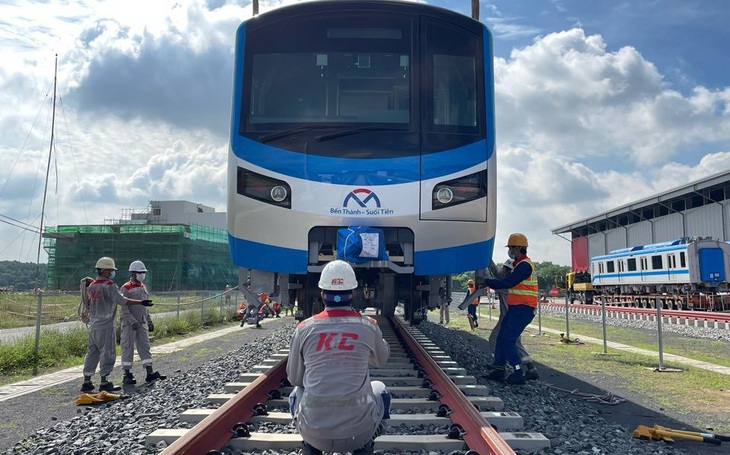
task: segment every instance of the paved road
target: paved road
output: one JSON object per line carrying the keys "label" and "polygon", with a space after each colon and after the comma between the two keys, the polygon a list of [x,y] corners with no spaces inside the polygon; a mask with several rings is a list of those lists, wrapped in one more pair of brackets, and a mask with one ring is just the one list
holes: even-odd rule
{"label": "paved road", "polygon": [[[36,329],[34,325],[30,327],[24,327],[0,330],[0,342],[4,343],[8,343],[23,337],[26,336],[35,336]],[[57,330],[64,332],[76,327],[86,327],[81,321],[70,321],[72,322],[67,322],[51,324],[41,326],[41,331],[52,330]]]}

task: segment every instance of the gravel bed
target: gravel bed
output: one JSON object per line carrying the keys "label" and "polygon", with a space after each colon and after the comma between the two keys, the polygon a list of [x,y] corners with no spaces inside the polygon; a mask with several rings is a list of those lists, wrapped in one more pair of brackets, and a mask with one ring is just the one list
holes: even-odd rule
{"label": "gravel bed", "polygon": [[464,331],[430,323],[422,323],[419,329],[471,374],[478,378],[478,383],[486,385],[492,389],[492,394],[501,398],[505,404],[505,411],[517,411],[524,419],[524,431],[541,433],[551,441],[551,448],[534,452],[518,452],[542,455],[555,454],[600,455],[611,454],[648,455],[688,454],[692,453],[664,444],[649,443],[633,438],[631,432],[621,426],[607,422],[598,411],[580,401],[550,387],[540,381],[531,381],[525,386],[512,386],[482,379],[489,371],[486,366],[490,361],[484,353],[484,343],[475,343],[473,337],[466,338]]}
{"label": "gravel bed", "polygon": [[[685,337],[730,341],[730,330],[714,328],[697,327],[680,324],[672,324],[664,322],[662,325],[662,332],[675,333]],[[654,321],[635,319],[625,319],[606,317],[606,324],[612,326],[657,331],[657,323]],[[594,314],[570,312],[570,320],[577,320],[588,321],[600,324],[602,323],[602,317],[600,312]],[[565,309],[551,305],[543,305],[541,310],[543,314],[565,319]],[[535,318],[532,323],[537,325],[537,318]]]}
{"label": "gravel bed", "polygon": [[207,362],[195,368],[167,380],[159,381],[142,393],[132,395],[126,400],[85,408],[85,414],[57,424],[50,428],[40,429],[4,453],[11,454],[58,454],[89,455],[93,454],[128,455],[155,454],[165,447],[163,443],[158,447],[145,447],[145,436],[158,428],[187,428],[191,425],[179,420],[179,415],[191,407],[211,407],[205,398],[212,393],[220,393],[226,383],[235,381],[240,372],[249,370],[279,350],[288,346],[294,326],[292,325],[277,330],[265,337],[247,343],[239,349]]}
{"label": "gravel bed", "polygon": [[[10,454],[100,454],[122,455],[155,454],[165,448],[164,442],[150,448],[144,445],[146,435],[158,428],[186,428],[179,418],[180,412],[193,407],[207,407],[206,396],[221,391],[225,383],[235,380],[240,372],[248,370],[288,344],[294,327],[290,325],[274,331],[264,338],[246,343],[245,347],[210,360],[195,368],[176,376],[174,381],[160,381],[153,387],[124,401],[86,408],[85,414],[57,423],[54,427],[40,429],[5,453]],[[480,378],[479,382],[490,386],[495,394],[504,400],[506,410],[517,410],[525,420],[525,431],[541,432],[552,441],[552,447],[535,454],[567,454],[590,455],[615,454],[648,455],[686,454],[690,453],[663,444],[649,443],[633,439],[628,431],[620,426],[607,423],[598,412],[540,382],[533,382],[521,387],[513,387],[486,381],[481,377],[487,373],[487,359],[479,345],[465,332],[425,322],[421,324],[421,330],[472,374]],[[291,426],[261,425],[268,431],[291,432]],[[270,451],[257,452],[268,455],[299,454],[297,450],[292,452]],[[421,427],[410,430],[414,434],[423,434],[437,429]],[[401,455],[436,455],[440,452],[400,452]],[[227,447],[222,453],[233,455],[241,452]],[[389,428],[388,433],[401,432],[404,428]],[[571,416],[567,420],[555,416]]]}

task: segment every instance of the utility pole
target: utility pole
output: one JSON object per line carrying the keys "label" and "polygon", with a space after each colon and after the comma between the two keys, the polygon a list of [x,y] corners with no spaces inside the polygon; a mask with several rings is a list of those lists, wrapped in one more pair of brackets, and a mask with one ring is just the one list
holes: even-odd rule
{"label": "utility pole", "polygon": [[254,16],[258,15],[259,9],[259,4],[258,0],[252,0],[253,16]]}
{"label": "utility pole", "polygon": [[[480,14],[479,5],[479,0],[471,0],[471,5],[472,13],[471,17],[476,20],[479,21]],[[255,3],[258,0],[254,0]]]}

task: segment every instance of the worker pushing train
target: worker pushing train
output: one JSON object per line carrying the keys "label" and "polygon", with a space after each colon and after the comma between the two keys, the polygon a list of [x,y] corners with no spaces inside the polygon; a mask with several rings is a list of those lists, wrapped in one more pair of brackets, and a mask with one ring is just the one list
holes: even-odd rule
{"label": "worker pushing train", "polygon": [[533,319],[538,302],[538,282],[533,263],[527,255],[528,241],[526,236],[520,233],[514,233],[509,236],[507,244],[509,258],[514,259],[514,270],[508,275],[500,279],[485,279],[482,285],[496,290],[507,289],[506,302],[509,308],[504,317],[496,342],[494,369],[487,378],[500,381],[505,379],[507,362],[514,368],[514,372],[507,377],[506,381],[510,384],[524,384],[526,380],[524,371],[521,366],[521,359],[516,344],[518,339],[525,328]]}
{"label": "worker pushing train", "polygon": [[291,342],[287,373],[289,380],[295,387],[289,398],[290,408],[295,424],[303,438],[303,455],[321,455],[322,451],[335,452],[351,452],[355,455],[373,454],[374,440],[384,429],[383,419],[389,419],[390,395],[382,381],[370,381],[368,366],[382,367],[389,357],[390,349],[374,319],[362,315],[351,307],[351,299],[357,283],[354,271],[347,262],[336,260],[327,264],[322,271],[319,286],[325,306],[324,311],[301,322],[296,328]]}
{"label": "worker pushing train", "polygon": [[[507,303],[507,290],[501,289],[496,291],[499,302],[500,315],[496,324],[492,330],[488,339],[487,348],[488,355],[491,355],[493,364],[494,362],[497,339],[506,315],[509,310],[509,306]],[[527,380],[535,380],[539,379],[539,374],[529,354],[522,343],[521,336],[516,339],[516,345],[522,364],[528,368],[524,375]],[[510,258],[505,261],[499,271],[493,262],[490,266],[490,270],[493,276],[500,278],[508,276],[514,270],[514,260]]]}

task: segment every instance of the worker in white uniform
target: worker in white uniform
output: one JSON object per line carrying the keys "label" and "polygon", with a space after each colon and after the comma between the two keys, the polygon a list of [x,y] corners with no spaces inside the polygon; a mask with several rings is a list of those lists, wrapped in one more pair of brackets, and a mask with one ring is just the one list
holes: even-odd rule
{"label": "worker in white uniform", "polygon": [[117,306],[126,306],[135,305],[152,306],[152,301],[148,299],[129,299],[123,295],[113,280],[117,269],[114,260],[108,257],[101,257],[96,264],[97,278],[92,281],[89,279],[86,289],[86,298],[89,302],[89,321],[87,351],[84,361],[83,369],[84,381],[81,388],[81,392],[92,392],[95,388],[91,379],[98,365],[101,378],[99,390],[109,392],[119,390],[108,378],[116,361],[116,333],[115,322]]}
{"label": "worker in white uniform", "polygon": [[374,439],[384,431],[384,420],[390,417],[390,395],[382,381],[370,381],[369,366],[381,367],[386,363],[390,353],[390,348],[375,320],[358,312],[351,307],[353,291],[357,286],[356,274],[347,262],[336,260],[327,264],[322,271],[319,286],[325,306],[324,311],[301,322],[295,330],[291,343],[287,371],[288,379],[295,388],[289,398],[290,407],[296,426],[304,441],[303,455],[319,455],[323,452],[351,452],[355,455],[373,454]]}
{"label": "worker in white uniform", "polygon": [[[154,329],[154,324],[146,307],[142,306],[123,306],[121,310],[121,362],[124,373],[123,383],[127,385],[134,385],[136,381],[131,371],[134,357],[135,345],[142,364],[146,371],[146,377],[145,382],[149,383],[159,379],[167,379],[153,368],[153,362],[151,354],[149,335]],[[141,261],[135,260],[129,265],[130,279],[121,288],[122,294],[129,299],[144,300],[150,298],[144,281],[147,271],[145,264]]]}

